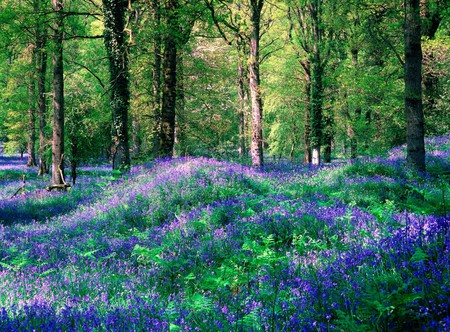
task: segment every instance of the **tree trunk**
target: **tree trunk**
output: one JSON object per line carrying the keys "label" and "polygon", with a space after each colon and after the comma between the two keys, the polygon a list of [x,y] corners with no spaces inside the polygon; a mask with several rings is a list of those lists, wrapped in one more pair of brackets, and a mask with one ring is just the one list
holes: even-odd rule
{"label": "tree trunk", "polygon": [[[34,74],[33,70],[30,76],[30,80],[28,90],[29,98],[28,121],[28,133],[27,146],[28,156],[27,167],[32,167],[36,166],[35,146],[36,134],[36,129],[35,125],[36,121],[36,114],[34,102],[35,88],[35,81]],[[35,58],[35,50],[32,57],[32,64],[34,64]]]}
{"label": "tree trunk", "polygon": [[163,157],[172,157],[173,155],[175,132],[175,114],[177,90],[177,42],[176,37],[178,29],[178,18],[177,14],[178,4],[178,0],[169,0],[167,6],[167,21],[168,31],[165,37],[164,48],[164,60],[163,65],[164,77],[164,81],[162,103],[161,128],[161,138],[160,155]]}
{"label": "tree trunk", "polygon": [[247,96],[246,87],[248,85],[247,70],[244,63],[243,59],[245,56],[244,52],[242,51],[242,47],[238,45],[238,93],[239,103],[238,118],[239,142],[238,149],[240,158],[247,156],[247,149],[245,136],[245,115],[247,106],[246,94]]}
{"label": "tree trunk", "polygon": [[63,19],[63,0],[52,0],[53,9],[56,14],[56,17],[54,25],[54,40],[52,60],[53,64],[53,130],[52,153],[52,185],[61,185],[65,184],[64,175],[64,165],[63,161],[64,153],[64,79],[63,75],[64,71],[63,66],[63,42],[64,28]]}
{"label": "tree trunk", "polygon": [[262,119],[262,114],[263,110],[261,94],[259,63],[260,28],[261,14],[264,0],[251,0],[250,19],[251,38],[250,45],[249,70],[250,82],[250,87],[252,110],[252,139],[251,146],[252,166],[261,166],[264,164],[263,155],[263,142]]}
{"label": "tree trunk", "polygon": [[[39,128],[39,169],[38,174],[41,175],[48,174],[49,170],[44,156],[47,145],[47,139],[45,135],[46,119],[45,121],[46,111],[46,104],[45,87],[47,68],[47,53],[45,49],[47,42],[47,30],[44,26],[41,30],[38,26],[36,33],[36,45],[37,53],[36,62],[38,93],[38,106]],[[37,13],[38,10],[34,9]]]}
{"label": "tree trunk", "polygon": [[324,154],[324,158],[323,158],[325,163],[330,163],[331,161],[331,157],[333,141],[333,120],[332,115],[328,114],[324,117],[325,127],[325,131],[323,136]]}
{"label": "tree trunk", "polygon": [[306,60],[302,62],[302,66],[304,70],[305,78],[304,92],[305,96],[305,107],[304,124],[305,128],[304,133],[304,162],[308,164],[312,162],[312,156],[310,136],[311,134],[310,116],[311,110],[311,102],[310,104],[311,96],[311,82],[310,61]]}
{"label": "tree trunk", "polygon": [[322,116],[323,94],[323,87],[322,78],[323,74],[322,69],[320,63],[320,57],[314,60],[312,67],[311,101],[311,133],[310,137],[312,150],[312,165],[320,165],[320,151],[322,140]]}
{"label": "tree trunk", "polygon": [[128,0],[115,1],[117,0],[103,0],[104,20],[105,29],[104,34],[105,44],[109,60],[110,80],[110,102],[112,109],[112,137],[115,151],[112,162],[113,169],[118,170],[126,170],[130,165],[129,139],[128,130],[128,114],[130,94],[129,89],[129,79],[127,49],[125,38],[125,14],[128,4]]}
{"label": "tree trunk", "polygon": [[154,62],[152,75],[153,79],[152,85],[153,95],[153,130],[152,134],[153,148],[153,156],[157,157],[159,154],[161,131],[161,76],[162,54],[162,41],[160,29],[161,29],[161,11],[160,0],[153,0],[152,4],[155,35],[153,43],[154,45],[154,53],[155,57]]}
{"label": "tree trunk", "polygon": [[405,112],[407,123],[407,161],[410,166],[421,172],[425,172],[424,122],[422,103],[421,69],[422,65],[421,30],[420,5],[420,0],[405,0],[405,73],[404,77],[405,85]]}
{"label": "tree trunk", "polygon": [[184,114],[185,108],[185,97],[184,74],[184,66],[183,55],[178,56],[177,67],[177,98],[175,122],[174,143],[174,149],[173,156],[186,156],[186,126]]}
{"label": "tree trunk", "polygon": [[312,165],[320,165],[320,151],[322,140],[322,118],[323,96],[323,68],[321,54],[321,29],[320,8],[321,4],[317,1],[313,1],[310,5],[310,15],[312,20],[313,40],[311,70],[311,135],[312,157]]}

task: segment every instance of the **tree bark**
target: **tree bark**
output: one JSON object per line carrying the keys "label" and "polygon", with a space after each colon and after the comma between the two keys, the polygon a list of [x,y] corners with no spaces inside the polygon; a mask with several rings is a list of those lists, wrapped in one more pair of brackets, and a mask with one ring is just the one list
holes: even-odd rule
{"label": "tree bark", "polygon": [[261,166],[264,164],[263,155],[263,140],[262,121],[263,107],[261,94],[260,77],[259,65],[260,39],[260,30],[261,14],[264,2],[264,0],[251,0],[250,19],[251,38],[250,43],[249,71],[250,81],[250,87],[252,110],[252,139],[251,146],[252,166]]}
{"label": "tree bark", "polygon": [[425,161],[424,132],[424,119],[422,101],[422,59],[421,34],[420,0],[405,0],[405,73],[404,77],[405,85],[405,112],[407,124],[407,161],[409,165],[418,171],[424,172],[426,168]]}
{"label": "tree bark", "polygon": [[163,63],[164,79],[162,102],[161,127],[161,137],[160,156],[165,157],[172,157],[173,155],[175,132],[175,114],[177,90],[177,41],[176,36],[178,29],[178,16],[177,12],[178,6],[178,0],[169,0],[167,4],[167,25],[168,29],[164,43],[164,59]]}
{"label": "tree bark", "polygon": [[[36,112],[34,103],[35,89],[35,78],[34,71],[31,71],[29,85],[28,90],[29,98],[28,121],[28,131],[27,148],[28,156],[27,167],[32,167],[36,166],[35,146],[36,134],[36,125],[35,127],[36,119]],[[33,51],[32,62],[33,66],[35,61],[36,55],[36,51]]]}
{"label": "tree bark", "polygon": [[304,89],[304,93],[306,97],[305,104],[304,127],[305,125],[304,136],[304,163],[311,163],[312,161],[311,140],[310,142],[311,128],[310,120],[311,106],[310,100],[311,92],[311,79],[310,64],[309,60],[306,60],[301,63],[304,70],[304,76],[305,80]]}
{"label": "tree bark", "polygon": [[[47,42],[47,30],[45,27],[41,28],[38,27],[36,34],[36,45],[37,53],[36,62],[38,94],[38,107],[39,129],[39,169],[38,174],[41,175],[48,174],[49,170],[44,155],[47,144],[47,139],[45,133],[46,121],[45,117],[46,113],[46,103],[45,88],[47,68],[47,53],[45,49]],[[39,11],[35,9],[36,12]]]}
{"label": "tree bark", "polygon": [[52,153],[52,185],[60,185],[65,184],[64,177],[64,165],[63,161],[64,151],[64,79],[63,75],[64,71],[63,64],[63,37],[64,33],[63,0],[52,0],[52,6],[56,16],[54,26],[54,41],[52,58],[53,68],[53,130]]}
{"label": "tree bark", "polygon": [[160,30],[161,28],[161,8],[159,0],[152,0],[152,8],[154,12],[153,16],[155,33],[153,44],[154,44],[154,53],[155,57],[154,62],[152,75],[153,79],[152,85],[153,95],[153,121],[154,119],[152,136],[153,144],[153,156],[157,157],[159,154],[161,131],[161,76],[162,54],[162,39]]}
{"label": "tree bark", "polygon": [[248,152],[247,150],[246,139],[245,130],[246,132],[245,118],[247,106],[247,97],[248,91],[245,87],[249,85],[247,75],[248,72],[243,59],[246,55],[242,49],[243,47],[238,45],[237,50],[238,48],[238,94],[239,102],[238,119],[239,141],[238,149],[240,158],[247,156]]}
{"label": "tree bark", "polygon": [[128,4],[128,0],[103,0],[104,22],[105,27],[104,34],[104,39],[109,61],[110,81],[110,102],[112,110],[112,138],[114,146],[113,149],[115,152],[112,157],[112,165],[114,170],[126,170],[130,165],[129,139],[128,128],[128,115],[130,94],[129,89],[129,78],[127,48],[125,40],[125,14]]}
{"label": "tree bark", "polygon": [[316,165],[320,165],[320,151],[322,140],[322,121],[323,93],[323,70],[321,54],[321,31],[320,8],[321,4],[316,0],[313,0],[309,6],[309,11],[312,22],[313,38],[311,69],[311,135],[312,157],[312,164]]}

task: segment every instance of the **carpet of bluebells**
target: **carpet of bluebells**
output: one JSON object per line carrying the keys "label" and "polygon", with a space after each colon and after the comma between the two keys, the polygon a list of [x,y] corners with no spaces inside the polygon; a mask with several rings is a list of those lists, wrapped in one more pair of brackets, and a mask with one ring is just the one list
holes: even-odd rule
{"label": "carpet of bluebells", "polygon": [[110,171],[110,166],[81,167],[76,185],[69,192],[45,191],[49,178],[37,178],[35,169],[25,168],[26,160],[0,155],[0,331],[450,331],[450,136],[427,139],[427,174],[417,174],[405,167],[405,147],[397,147],[381,157],[339,162],[317,167],[285,163],[269,164],[261,169],[205,158],[162,160],[134,167],[127,173],[120,176]]}

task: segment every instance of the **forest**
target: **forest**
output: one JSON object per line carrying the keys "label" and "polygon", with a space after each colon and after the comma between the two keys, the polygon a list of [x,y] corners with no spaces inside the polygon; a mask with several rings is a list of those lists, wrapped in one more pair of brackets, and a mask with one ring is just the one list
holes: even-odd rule
{"label": "forest", "polygon": [[0,0],[0,331],[450,331],[450,2],[443,0]]}

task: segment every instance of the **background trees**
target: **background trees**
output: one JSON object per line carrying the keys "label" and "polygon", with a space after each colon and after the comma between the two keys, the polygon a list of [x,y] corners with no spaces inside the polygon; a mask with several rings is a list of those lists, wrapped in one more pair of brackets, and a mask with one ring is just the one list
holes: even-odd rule
{"label": "background trees", "polygon": [[[72,168],[72,177],[76,179],[76,165],[90,159],[105,160],[109,154],[114,168],[122,168],[131,163],[131,159],[178,155],[205,155],[223,158],[240,158],[255,165],[263,165],[263,157],[289,158],[317,163],[336,157],[357,157],[363,154],[380,152],[394,145],[405,143],[411,134],[423,136],[416,127],[407,134],[404,97],[410,71],[404,65],[410,59],[405,54],[404,24],[409,12],[400,0],[388,3],[369,0],[344,2],[304,0],[286,0],[274,4],[261,1],[206,0],[202,2],[187,0],[145,0],[127,1],[71,0],[47,2],[43,0],[3,1],[0,13],[0,135],[5,152],[28,152],[30,167],[39,161],[41,173],[45,173],[50,154],[49,147],[59,143],[53,162],[53,174],[64,167],[63,155]],[[448,3],[438,0],[416,2],[415,21],[420,18],[423,49],[422,81],[425,134],[444,134],[450,129],[449,38]],[[48,94],[55,89],[56,119],[51,116]],[[55,62],[50,63],[48,54],[53,54]],[[49,138],[52,127],[56,136]],[[61,44],[66,51],[61,56]]]}

